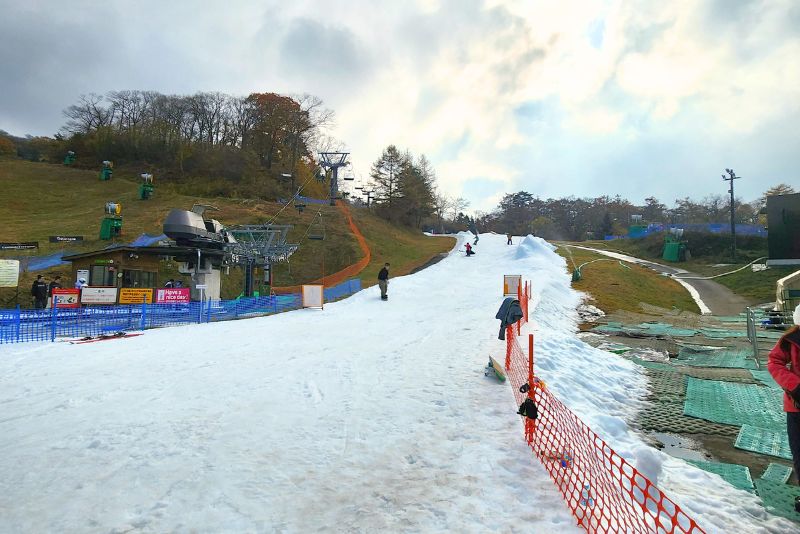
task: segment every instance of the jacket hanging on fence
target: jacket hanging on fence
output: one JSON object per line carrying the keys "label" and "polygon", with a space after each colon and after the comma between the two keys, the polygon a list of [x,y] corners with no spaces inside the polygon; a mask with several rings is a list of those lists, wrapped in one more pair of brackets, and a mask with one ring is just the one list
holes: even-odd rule
{"label": "jacket hanging on fence", "polygon": [[519,321],[524,315],[521,308],[519,300],[512,297],[506,297],[496,315],[496,319],[501,321],[498,339],[505,340],[505,331],[506,327]]}

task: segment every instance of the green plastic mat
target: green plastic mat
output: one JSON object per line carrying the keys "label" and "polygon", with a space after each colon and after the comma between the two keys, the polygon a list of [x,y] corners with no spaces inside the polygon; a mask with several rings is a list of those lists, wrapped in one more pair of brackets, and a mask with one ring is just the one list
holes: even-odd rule
{"label": "green plastic mat", "polygon": [[754,491],[753,481],[748,467],[742,465],[725,463],[691,460],[687,460],[687,462],[709,472],[717,474],[734,487],[752,492]]}
{"label": "green plastic mat", "polygon": [[697,434],[721,436],[733,441],[740,431],[739,427],[715,423],[700,419],[684,416],[682,403],[653,403],[638,413],[636,420],[639,426],[644,430],[682,434]]}
{"label": "green plastic mat", "polygon": [[769,372],[765,370],[752,370],[750,371],[754,378],[763,384],[770,387],[780,389],[780,387],[775,381]]}
{"label": "green plastic mat", "polygon": [[789,447],[788,438],[785,429],[779,430],[760,428],[745,424],[743,425],[735,442],[735,447],[741,449],[791,460],[792,458],[791,451]]}
{"label": "green plastic mat", "polygon": [[743,330],[734,330],[718,328],[700,328],[698,333],[708,338],[714,339],[737,338],[747,337],[747,333]]}
{"label": "green plastic mat", "polygon": [[642,359],[634,356],[635,357],[628,357],[628,359],[641,366],[648,369],[663,371],[674,371],[674,367],[667,363],[654,362]]}
{"label": "green plastic mat", "polygon": [[684,404],[684,414],[690,416],[730,425],[750,425],[761,428],[780,430],[784,430],[786,417],[782,410],[782,391],[754,384],[746,384],[697,379],[688,376],[687,381],[686,400]]}
{"label": "green plastic mat", "polygon": [[747,323],[747,316],[712,316],[716,320],[725,323]]}
{"label": "green plastic mat", "polygon": [[762,338],[768,339],[777,340],[781,338],[785,332],[781,331],[777,331],[757,330],[757,337]]}
{"label": "green plastic mat", "polygon": [[781,464],[770,463],[760,478],[781,484],[785,484],[790,478],[792,471],[792,467]]}
{"label": "green plastic mat", "polygon": [[778,483],[760,478],[754,481],[756,491],[761,498],[766,509],[772,514],[781,516],[796,522],[800,522],[800,513],[796,512],[794,506],[794,501],[795,497],[800,496],[800,487],[796,486]]}
{"label": "green plastic mat", "polygon": [[658,336],[663,337],[669,336],[676,337],[687,337],[696,335],[699,331],[695,329],[678,328],[665,323],[641,323],[637,325],[626,325],[616,322],[610,322],[607,324],[597,326],[590,331],[616,335],[626,335],[634,337],[654,337]]}
{"label": "green plastic mat", "polygon": [[747,369],[758,369],[749,349],[731,349],[721,348],[717,350],[698,350],[688,347],[681,347],[677,359],[680,364],[691,366],[708,367],[736,368]]}

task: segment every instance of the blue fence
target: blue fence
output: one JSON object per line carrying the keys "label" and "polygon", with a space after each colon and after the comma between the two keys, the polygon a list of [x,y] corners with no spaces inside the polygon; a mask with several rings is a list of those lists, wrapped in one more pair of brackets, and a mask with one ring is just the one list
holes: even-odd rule
{"label": "blue fence", "polygon": [[[57,338],[96,336],[124,331],[141,330],[166,326],[175,326],[260,316],[298,309],[302,306],[301,296],[296,294],[246,298],[227,301],[194,302],[183,304],[146,304],[103,306],[87,306],[79,308],[56,308],[45,310],[23,310],[19,308],[0,311],[0,344],[34,341],[53,341]],[[353,279],[324,290],[325,301],[330,302],[353,294],[361,289],[361,280]]]}

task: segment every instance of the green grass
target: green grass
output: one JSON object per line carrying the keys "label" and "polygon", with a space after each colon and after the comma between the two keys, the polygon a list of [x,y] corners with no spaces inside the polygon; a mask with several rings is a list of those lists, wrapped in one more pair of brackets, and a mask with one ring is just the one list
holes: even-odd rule
{"label": "green grass", "polygon": [[[766,244],[764,238],[750,238],[742,241],[742,247],[737,249],[738,263],[731,263],[728,249],[724,239],[717,235],[712,238],[716,246],[704,246],[700,243],[695,243],[694,250],[699,250],[701,255],[693,254],[691,261],[676,263],[667,262],[661,258],[661,248],[659,243],[663,244],[663,236],[649,236],[643,239],[626,239],[607,241],[586,242],[585,246],[620,252],[640,258],[678,267],[702,276],[712,276],[736,270],[761,257],[767,256]],[[771,267],[764,271],[754,272],[748,267],[741,271],[714,279],[717,282],[746,299],[752,304],[758,304],[775,301],[777,280],[798,270],[798,267]],[[690,252],[694,251],[690,240]]]}
{"label": "green grass", "polygon": [[[616,261],[598,261],[584,266],[581,270],[582,279],[572,284],[573,288],[591,295],[595,300],[591,303],[609,314],[618,310],[641,312],[640,302],[669,309],[674,308],[699,313],[699,309],[689,294],[680,284],[649,269],[636,265],[625,263],[629,270]],[[584,250],[566,247],[560,244],[557,252],[567,259],[570,270],[589,261],[608,258],[602,255]]]}
{"label": "green grass", "polygon": [[[164,217],[173,208],[190,209],[194,203],[208,204],[221,208],[211,216],[226,225],[272,222],[292,225],[287,242],[300,244],[298,251],[286,262],[273,267],[275,286],[289,286],[305,283],[335,272],[358,261],[362,253],[341,212],[336,207],[309,204],[304,212],[272,202],[239,198],[207,198],[184,195],[172,184],[159,184],[157,176],[154,199],[146,201],[138,200],[138,176],[117,169],[111,181],[100,182],[97,172],[7,158],[0,160],[0,187],[4,193],[0,208],[0,225],[3,241],[39,241],[39,251],[0,251],[0,258],[46,254],[64,250],[73,253],[103,249],[113,242],[99,240],[99,230],[105,203],[111,201],[122,203],[123,235],[116,242],[129,243],[142,233],[161,235]],[[442,251],[449,250],[453,244],[452,238],[430,238],[412,229],[398,228],[364,210],[352,209],[354,218],[374,252],[372,262],[360,276],[365,283],[371,284],[384,260],[393,264],[393,275],[409,272]],[[74,281],[70,265],[33,273],[22,273],[20,281],[21,304],[28,305],[28,289],[37,273],[49,278],[59,273],[70,286]],[[229,276],[223,276],[222,298],[233,298],[241,292],[243,276],[241,269],[233,268]],[[50,235],[84,235],[85,242],[67,245],[47,241]],[[163,262],[158,278],[165,279],[178,275],[174,265]],[[13,298],[13,290],[0,288],[0,308]],[[324,226],[325,240],[309,240],[304,236],[313,222],[310,233],[318,233]]]}

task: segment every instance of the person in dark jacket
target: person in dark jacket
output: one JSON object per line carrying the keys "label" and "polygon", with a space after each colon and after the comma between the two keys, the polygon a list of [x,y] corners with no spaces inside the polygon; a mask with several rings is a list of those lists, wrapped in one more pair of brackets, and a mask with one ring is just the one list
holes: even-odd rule
{"label": "person in dark jacket", "polygon": [[513,244],[512,241],[512,235],[513,234],[509,233],[507,235],[507,245],[509,245]]}
{"label": "person in dark jacket", "polygon": [[388,300],[388,296],[387,294],[389,273],[388,271],[389,263],[385,263],[383,268],[379,271],[378,276],[378,284],[380,288],[381,292],[381,300]]}
{"label": "person in dark jacket", "polygon": [[[783,401],[783,407],[787,417],[787,431],[789,444],[793,459],[795,472],[800,476],[800,326],[800,304],[794,311],[793,317],[795,325],[781,337],[769,354],[767,368],[778,385],[784,390]],[[800,513],[800,497],[795,497],[795,510]]]}
{"label": "person in dark jacket", "polygon": [[61,280],[61,276],[55,276],[48,286],[48,309],[51,305],[52,299],[54,289],[62,289]]}
{"label": "person in dark jacket", "polygon": [[48,293],[48,287],[42,275],[37,275],[36,280],[32,283],[31,294],[34,299],[35,308],[40,309],[44,309],[46,305]]}

